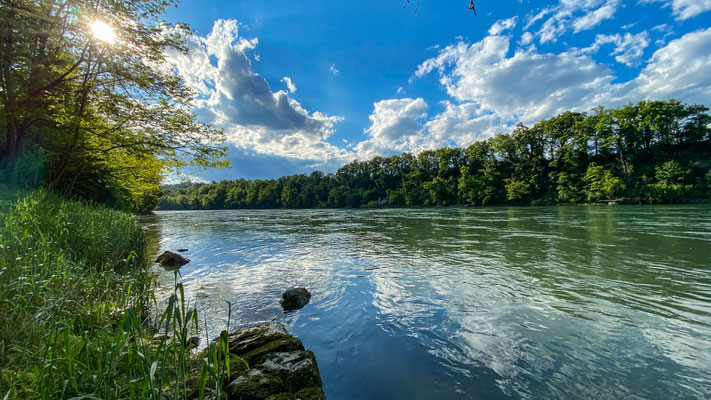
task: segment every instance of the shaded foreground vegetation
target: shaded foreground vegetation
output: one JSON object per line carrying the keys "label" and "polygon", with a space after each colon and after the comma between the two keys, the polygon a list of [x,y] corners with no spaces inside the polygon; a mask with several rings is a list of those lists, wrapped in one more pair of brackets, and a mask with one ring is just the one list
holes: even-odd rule
{"label": "shaded foreground vegetation", "polygon": [[110,209],[65,200],[43,191],[37,191],[20,199],[12,209],[0,215],[0,319],[0,397],[5,399],[120,398],[158,398],[220,397],[232,359],[222,350],[228,348],[226,331],[196,360],[190,356],[190,335],[197,332],[198,319],[196,310],[186,305],[182,285],[178,282],[164,312],[151,321],[149,312],[153,300],[153,281],[146,264],[144,233],[131,215]]}
{"label": "shaded foreground vegetation", "polygon": [[520,124],[509,134],[501,134],[484,141],[476,142],[467,148],[444,148],[415,155],[407,153],[386,158],[377,157],[367,161],[355,161],[342,167],[334,174],[292,175],[273,180],[241,180],[204,184],[183,184],[164,188],[165,195],[159,202],[159,209],[286,208],[408,206],[491,205],[503,204],[526,205],[597,202],[603,200],[615,200],[632,203],[680,203],[708,201],[711,195],[711,118],[705,106],[683,104],[677,100],[644,102],[617,109],[598,108],[590,113],[567,112],[529,127]]}

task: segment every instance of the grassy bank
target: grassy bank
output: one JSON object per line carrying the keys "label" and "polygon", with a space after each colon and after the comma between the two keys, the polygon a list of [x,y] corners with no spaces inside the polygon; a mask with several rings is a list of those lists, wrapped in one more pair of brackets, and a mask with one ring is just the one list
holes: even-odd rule
{"label": "grassy bank", "polygon": [[[197,330],[197,312],[186,308],[179,283],[165,311],[154,323],[148,319],[152,298],[152,280],[146,264],[144,233],[130,214],[78,202],[67,201],[43,191],[36,191],[18,200],[15,206],[0,211],[0,399],[129,398],[183,398],[198,390],[207,395],[220,390],[219,348],[212,347],[211,359],[196,363],[189,357],[188,336]],[[151,339],[156,332],[155,326],[161,327],[161,339]],[[201,376],[199,382],[189,376]],[[210,392],[211,381],[216,389]]]}

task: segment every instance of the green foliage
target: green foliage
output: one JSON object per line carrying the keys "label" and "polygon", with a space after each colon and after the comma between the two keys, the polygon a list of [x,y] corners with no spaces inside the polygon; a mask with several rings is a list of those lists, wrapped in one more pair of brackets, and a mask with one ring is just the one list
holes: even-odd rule
{"label": "green foliage", "polygon": [[603,167],[592,164],[588,168],[583,180],[585,184],[585,190],[589,201],[594,202],[606,199],[610,200],[614,200],[616,197],[625,187],[620,178],[616,177],[608,170]]}
{"label": "green foliage", "polygon": [[[83,398],[120,399],[124,398],[175,399],[206,396],[219,399],[224,380],[221,376],[230,372],[225,364],[234,360],[217,349],[206,352],[207,361],[194,362],[190,355],[189,336],[197,331],[198,316],[196,310],[187,308],[182,284],[177,284],[157,325],[163,335],[160,339],[150,339],[156,330],[149,320],[153,281],[146,266],[144,233],[131,215],[111,209],[92,206],[81,202],[67,201],[44,191],[38,191],[19,199],[13,209],[0,215],[0,321],[0,391],[4,399],[58,399]],[[201,365],[219,374],[200,375]]]}
{"label": "green foliage", "polygon": [[[189,30],[184,26],[171,26],[161,19],[167,7],[177,4],[172,0],[121,1],[113,0],[42,0],[36,1],[6,0],[0,8],[3,44],[0,48],[0,93],[0,179],[30,189],[41,184],[59,194],[104,203],[115,208],[147,211],[154,207],[160,194],[160,176],[166,169],[185,166],[218,167],[226,165],[220,158],[224,153],[222,132],[198,121],[192,110],[193,92],[164,65],[167,51],[185,51],[185,40]],[[97,20],[105,21],[117,31],[117,40],[112,43],[102,42],[91,34],[91,24]]]}
{"label": "green foliage", "polygon": [[165,187],[166,195],[158,201],[160,209],[285,208],[404,206],[426,206],[579,203],[615,200],[638,203],[699,202],[711,200],[711,119],[705,106],[685,105],[676,100],[651,102],[645,101],[613,110],[597,107],[591,114],[567,112],[529,127],[519,124],[511,134],[502,134],[473,144],[466,149],[452,148],[425,151],[416,155],[406,153],[387,158],[377,157],[367,161],[355,161],[342,167],[334,174],[292,175],[273,180],[243,180]]}
{"label": "green foliage", "polygon": [[687,184],[688,178],[691,174],[691,170],[683,169],[677,161],[669,161],[655,168],[655,174],[656,182],[646,185],[647,195],[651,202],[662,203],[683,203],[691,195],[695,185]]}

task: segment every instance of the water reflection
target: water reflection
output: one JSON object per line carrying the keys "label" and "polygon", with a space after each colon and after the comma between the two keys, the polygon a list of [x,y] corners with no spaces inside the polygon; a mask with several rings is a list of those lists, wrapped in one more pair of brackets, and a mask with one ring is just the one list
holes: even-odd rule
{"label": "water reflection", "polygon": [[[193,260],[180,271],[191,300],[197,304],[212,334],[226,326],[226,301],[233,303],[233,326],[247,325],[275,318],[283,321],[316,353],[323,374],[325,390],[330,399],[425,398],[654,398],[711,396],[711,278],[708,261],[711,257],[711,207],[574,207],[462,209],[161,212],[144,219],[154,252],[188,247],[187,257]],[[311,303],[297,313],[283,314],[278,301],[283,290],[300,285],[313,291]],[[175,277],[157,269],[165,298]]]}

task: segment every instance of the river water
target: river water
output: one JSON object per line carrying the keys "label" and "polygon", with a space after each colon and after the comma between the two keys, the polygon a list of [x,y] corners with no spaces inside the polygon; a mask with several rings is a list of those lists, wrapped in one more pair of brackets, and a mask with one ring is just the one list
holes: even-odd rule
{"label": "river water", "polygon": [[[232,302],[232,329],[276,318],[316,354],[328,399],[631,398],[711,398],[711,206],[607,207],[581,207],[342,210],[251,210],[163,212],[141,219],[154,239],[154,251],[187,248],[192,262],[181,269],[187,297],[198,307],[212,337],[227,326],[227,301]],[[298,311],[284,315],[278,301],[284,289],[306,286],[313,294],[310,304]],[[160,295],[167,297],[175,275],[155,267],[162,283]]]}

